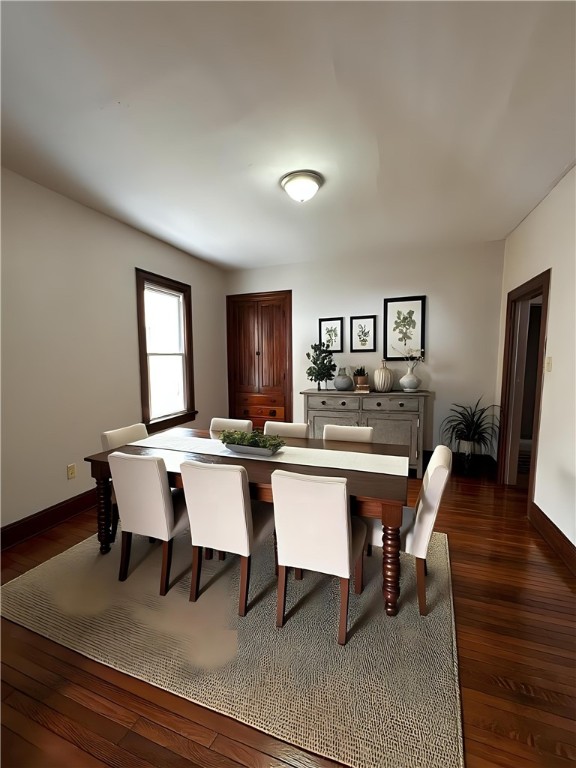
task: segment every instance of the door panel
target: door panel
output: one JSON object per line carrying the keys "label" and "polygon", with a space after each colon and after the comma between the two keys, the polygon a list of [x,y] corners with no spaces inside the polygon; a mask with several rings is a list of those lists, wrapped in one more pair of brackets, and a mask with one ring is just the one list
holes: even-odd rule
{"label": "door panel", "polygon": [[283,304],[277,301],[263,301],[259,307],[259,354],[260,394],[282,394],[284,386],[284,380],[286,369],[286,349],[285,318]]}
{"label": "door panel", "polygon": [[411,445],[410,463],[414,463],[417,459],[418,431],[418,416],[407,414],[377,414],[379,416],[365,415],[363,419],[363,425],[374,427],[374,433],[373,438],[374,442],[404,445]]}
{"label": "door panel", "polygon": [[237,393],[258,393],[258,346],[257,329],[258,307],[254,302],[236,302],[229,307],[228,320],[228,338],[229,374],[232,373],[232,386]]}
{"label": "door panel", "polygon": [[341,411],[332,413],[326,412],[312,415],[310,421],[310,437],[315,438],[322,439],[325,424],[332,424],[346,426],[359,426],[359,419],[357,413],[346,413]]}

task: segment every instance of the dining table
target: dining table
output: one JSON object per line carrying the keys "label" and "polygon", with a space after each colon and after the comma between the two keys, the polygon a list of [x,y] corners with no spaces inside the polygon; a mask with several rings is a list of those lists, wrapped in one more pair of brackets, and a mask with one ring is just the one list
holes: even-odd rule
{"label": "dining table", "polygon": [[[128,454],[160,457],[165,461],[170,487],[182,487],[180,465],[187,460],[241,465],[247,469],[251,498],[272,502],[271,475],[277,468],[304,474],[342,477],[346,479],[352,514],[371,519],[380,519],[382,526],[382,590],[386,613],[391,616],[397,615],[400,590],[400,532],[403,508],[407,503],[409,446],[375,443],[362,443],[306,438],[282,438],[285,444],[278,452],[271,456],[260,456],[236,453],[217,439],[211,439],[209,431],[179,427],[152,434],[148,438],[114,449]],[[111,449],[85,457],[91,468],[91,476],[95,479],[97,495],[97,535],[101,554],[109,553],[115,537],[115,528],[113,524],[111,471],[108,459]]]}

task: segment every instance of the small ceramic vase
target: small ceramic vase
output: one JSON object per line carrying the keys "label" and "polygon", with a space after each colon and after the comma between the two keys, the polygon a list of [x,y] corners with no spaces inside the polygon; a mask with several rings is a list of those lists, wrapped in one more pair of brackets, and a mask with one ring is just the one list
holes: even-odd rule
{"label": "small ceramic vase", "polygon": [[387,392],[391,391],[393,384],[393,372],[387,368],[386,361],[384,358],[381,363],[381,367],[374,372],[374,387],[377,392]]}
{"label": "small ceramic vase", "polygon": [[334,380],[334,386],[336,390],[345,391],[354,390],[354,383],[352,378],[348,375],[346,367],[340,367],[338,373]]}
{"label": "small ceramic vase", "polygon": [[417,361],[407,361],[408,370],[406,374],[399,379],[399,383],[403,391],[409,392],[417,390],[421,382],[419,378],[414,375],[413,371]]}

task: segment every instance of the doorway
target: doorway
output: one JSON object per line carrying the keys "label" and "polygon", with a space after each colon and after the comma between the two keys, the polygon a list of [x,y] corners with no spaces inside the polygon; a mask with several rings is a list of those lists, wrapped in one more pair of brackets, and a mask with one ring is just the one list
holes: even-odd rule
{"label": "doorway", "polygon": [[498,479],[500,483],[528,489],[528,504],[533,500],[534,479],[536,467],[541,398],[546,347],[546,330],[550,275],[550,269],[508,293],[506,322],[501,403],[502,407],[498,454]]}

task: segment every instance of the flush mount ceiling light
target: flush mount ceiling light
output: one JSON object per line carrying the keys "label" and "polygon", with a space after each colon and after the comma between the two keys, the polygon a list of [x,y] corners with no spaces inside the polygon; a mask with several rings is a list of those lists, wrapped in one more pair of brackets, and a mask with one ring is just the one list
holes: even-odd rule
{"label": "flush mount ceiling light", "polygon": [[323,176],[315,171],[305,170],[299,170],[284,175],[280,180],[280,185],[292,199],[298,202],[305,202],[311,199],[317,192],[324,182]]}

